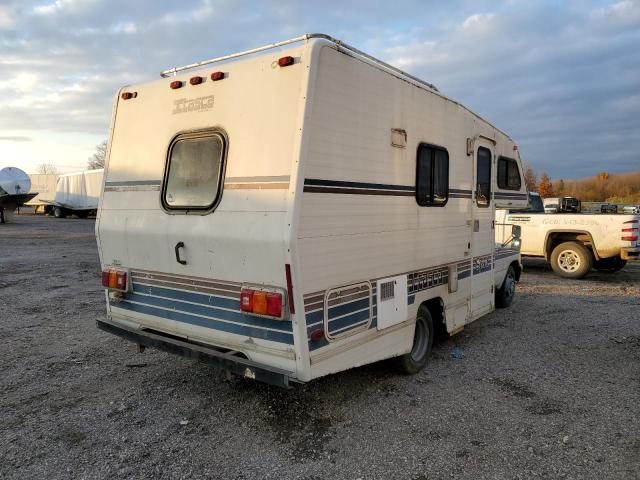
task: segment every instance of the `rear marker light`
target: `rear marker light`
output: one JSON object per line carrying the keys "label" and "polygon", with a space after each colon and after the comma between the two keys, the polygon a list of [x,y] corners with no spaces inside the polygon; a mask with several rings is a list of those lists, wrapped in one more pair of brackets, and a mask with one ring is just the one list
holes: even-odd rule
{"label": "rear marker light", "polygon": [[180,81],[174,81],[170,83],[170,88],[173,89],[178,89],[182,87],[183,85],[184,84]]}
{"label": "rear marker light", "polygon": [[271,316],[278,317],[278,318],[282,316],[282,294],[278,293],[267,293],[267,314]]}
{"label": "rear marker light", "polygon": [[323,329],[317,329],[312,332],[310,336],[312,341],[319,341],[323,339],[325,335]]}
{"label": "rear marker light", "polygon": [[289,309],[291,314],[295,314],[295,310],[293,294],[293,287],[292,282],[291,269],[290,264],[285,264],[285,269],[287,288],[288,301],[289,305]]}
{"label": "rear marker light", "polygon": [[224,72],[218,71],[213,73],[212,73],[210,78],[211,78],[212,81],[218,81],[224,79],[225,75]]}
{"label": "rear marker light", "polygon": [[289,66],[294,64],[294,57],[290,56],[287,56],[279,58],[278,63],[279,67],[284,67]]}
{"label": "rear marker light", "polygon": [[636,235],[632,236],[625,236],[621,237],[621,240],[626,241],[628,241],[633,242],[638,240],[638,236]]}
{"label": "rear marker light", "polygon": [[264,315],[268,314],[267,303],[267,293],[260,291],[255,291],[253,295],[253,313]]}
{"label": "rear marker light", "polygon": [[126,100],[137,97],[137,92],[124,92],[121,94],[121,98],[124,100]]}
{"label": "rear marker light", "polygon": [[189,82],[190,82],[191,85],[197,85],[202,83],[204,79],[200,76],[193,76],[195,77],[191,77]]}

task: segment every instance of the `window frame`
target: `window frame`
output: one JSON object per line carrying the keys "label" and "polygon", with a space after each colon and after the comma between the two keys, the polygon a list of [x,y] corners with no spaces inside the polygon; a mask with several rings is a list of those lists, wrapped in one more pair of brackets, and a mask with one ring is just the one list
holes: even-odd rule
{"label": "window frame", "polygon": [[[172,138],[167,149],[162,184],[160,190],[160,199],[163,210],[169,214],[193,214],[206,215],[212,213],[218,206],[222,198],[226,172],[227,154],[229,146],[228,138],[226,132],[219,128],[209,128],[202,130],[194,130],[179,132]],[[206,206],[190,206],[186,205],[176,206],[169,205],[166,201],[166,192],[170,172],[172,152],[175,146],[179,141],[206,138],[208,137],[218,137],[222,144],[222,148],[220,160],[219,179],[216,193],[212,202]]]}
{"label": "window frame", "polygon": [[[492,176],[493,172],[492,163],[493,165],[494,154],[492,150],[487,147],[481,146],[477,148],[475,156],[475,192],[474,197],[477,208],[489,208],[491,205],[493,190],[493,178]],[[489,154],[489,173],[488,177],[489,181],[489,193],[486,204],[481,204],[478,199],[479,189],[480,184],[478,172],[479,168],[479,154],[481,150],[486,150]]]}
{"label": "window frame", "polygon": [[[502,190],[519,191],[522,189],[522,178],[518,163],[515,159],[505,156],[499,156],[497,163],[496,180],[497,188]],[[507,167],[507,186],[502,186],[500,183],[500,163],[503,161],[507,163],[512,162],[514,163],[516,167],[518,172],[519,184],[517,188],[512,188],[508,187],[509,174],[509,170]]]}
{"label": "window frame", "polygon": [[[443,207],[448,203],[450,191],[450,158],[448,150],[444,147],[424,142],[418,144],[416,155],[415,186],[415,200],[419,207]],[[420,165],[420,155],[423,148],[429,148],[434,152],[438,150],[444,152],[446,155],[446,200],[442,203],[433,203],[434,194],[433,190],[434,180],[435,156],[432,152],[431,179],[431,200],[427,201],[430,203],[421,203],[418,192],[419,171]]]}

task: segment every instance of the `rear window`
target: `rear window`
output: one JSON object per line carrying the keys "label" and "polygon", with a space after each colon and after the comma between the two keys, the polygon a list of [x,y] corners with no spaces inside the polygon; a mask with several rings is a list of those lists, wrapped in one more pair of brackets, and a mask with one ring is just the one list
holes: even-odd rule
{"label": "rear window", "polygon": [[220,133],[214,132],[197,133],[178,135],[170,145],[162,194],[163,205],[170,210],[201,210],[206,211],[215,207],[220,197],[221,191],[225,149],[225,139]]}
{"label": "rear window", "polygon": [[498,161],[497,183],[499,188],[507,190],[520,190],[521,186],[521,182],[519,170],[517,162],[513,159],[504,157],[500,157]]}

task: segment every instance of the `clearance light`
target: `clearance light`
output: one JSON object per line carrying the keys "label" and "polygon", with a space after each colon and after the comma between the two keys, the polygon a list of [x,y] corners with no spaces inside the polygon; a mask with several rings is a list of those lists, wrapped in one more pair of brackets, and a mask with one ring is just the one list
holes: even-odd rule
{"label": "clearance light", "polygon": [[325,336],[324,330],[322,329],[317,329],[317,330],[312,331],[310,336],[312,341],[318,341],[322,340]]}
{"label": "clearance light", "polygon": [[190,82],[191,85],[198,85],[202,83],[204,79],[203,77],[199,76],[193,76],[195,77],[191,77],[189,82]]}
{"label": "clearance light", "polygon": [[287,56],[279,58],[278,63],[279,67],[284,67],[289,66],[294,64],[294,58],[291,56]]}
{"label": "clearance light", "polygon": [[108,269],[103,271],[102,272],[102,286],[112,290],[127,291],[127,272],[125,271]]}
{"label": "clearance light", "polygon": [[121,98],[124,100],[128,100],[137,96],[137,92],[124,92],[121,94]]}
{"label": "clearance light", "polygon": [[173,89],[178,89],[182,87],[184,82],[180,81],[177,80],[170,83],[170,88]]}
{"label": "clearance light", "polygon": [[225,75],[224,72],[218,71],[217,72],[213,72],[210,77],[212,81],[218,81],[224,79]]}
{"label": "clearance light", "polygon": [[258,290],[247,288],[242,288],[240,295],[240,307],[242,312],[278,318],[283,318],[283,293]]}

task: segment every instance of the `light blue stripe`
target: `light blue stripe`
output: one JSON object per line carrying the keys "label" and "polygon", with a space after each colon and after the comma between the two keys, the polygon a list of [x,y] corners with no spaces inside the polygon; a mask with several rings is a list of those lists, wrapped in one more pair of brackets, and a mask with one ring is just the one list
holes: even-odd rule
{"label": "light blue stripe", "polygon": [[217,320],[200,317],[177,311],[170,311],[152,307],[150,306],[133,304],[126,301],[111,302],[112,306],[125,309],[131,311],[164,318],[175,321],[227,332],[250,337],[258,338],[275,342],[293,345],[293,335],[288,333],[275,332],[258,328],[230,323],[222,322]]}
{"label": "light blue stripe", "polygon": [[160,287],[141,284],[137,282],[133,282],[133,289],[134,293],[142,293],[195,303],[203,305],[230,309],[240,311],[240,306],[239,299],[230,299],[212,295]]}

